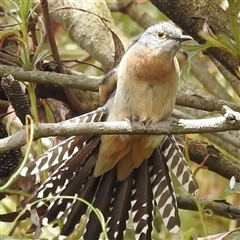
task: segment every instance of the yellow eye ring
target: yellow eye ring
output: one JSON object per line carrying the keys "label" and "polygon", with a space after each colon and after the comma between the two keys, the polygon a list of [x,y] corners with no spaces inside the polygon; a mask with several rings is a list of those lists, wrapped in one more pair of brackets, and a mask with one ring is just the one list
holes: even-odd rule
{"label": "yellow eye ring", "polygon": [[166,35],[164,31],[158,31],[157,36],[159,39],[164,38]]}

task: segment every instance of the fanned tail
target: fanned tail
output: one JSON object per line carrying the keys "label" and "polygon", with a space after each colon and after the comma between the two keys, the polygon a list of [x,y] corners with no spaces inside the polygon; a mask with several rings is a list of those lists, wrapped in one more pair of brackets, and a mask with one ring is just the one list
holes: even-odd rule
{"label": "fanned tail", "polygon": [[162,148],[162,151],[166,162],[168,166],[172,171],[175,176],[179,182],[186,191],[190,193],[194,193],[198,188],[198,186],[197,182],[190,169],[186,161],[184,156],[181,151],[173,135],[170,135],[165,138]]}
{"label": "fanned tail", "polygon": [[116,183],[115,190],[113,194],[112,201],[110,207],[109,219],[107,223],[108,229],[108,235],[109,239],[111,239],[122,240],[126,229],[126,223],[129,218],[129,213],[131,206],[132,189],[133,179],[133,173],[132,173],[123,181],[119,181]]}
{"label": "fanned tail", "polygon": [[[88,207],[86,203],[82,202],[83,201],[74,200],[72,204],[69,205],[69,206],[64,213],[63,218],[64,219],[63,223],[63,227],[61,230],[61,234],[65,236],[66,236],[70,235],[74,228],[80,221],[86,212]],[[97,188],[100,179],[98,178],[93,177],[93,173],[87,181],[86,184],[82,190],[78,195],[78,197],[84,199],[84,201],[91,203],[93,199],[95,194],[95,189]]]}
{"label": "fanned tail", "polygon": [[[60,173],[62,169],[68,169],[64,171],[64,175],[70,172],[74,172],[73,176],[68,175],[68,178],[66,179],[62,188],[58,185],[58,189],[56,189],[54,193],[63,196],[73,196],[78,195],[77,193],[83,190],[87,180],[93,169],[97,158],[96,155],[96,151],[92,152],[96,147],[99,143],[99,138],[95,138],[89,145],[86,145],[86,151],[80,152],[86,154],[81,155],[81,158],[75,159],[77,160],[71,162],[71,165],[65,166],[61,169],[56,169],[55,174]],[[63,215],[65,210],[68,203],[72,201],[68,199],[56,199],[50,204],[47,211],[46,216],[49,222],[59,218]],[[43,187],[38,193],[38,196],[46,193],[46,188]],[[88,150],[93,155],[86,156],[87,152],[89,154]],[[45,186],[48,185],[48,181],[45,184]],[[76,166],[75,162],[80,165]],[[92,151],[88,148],[92,147]],[[41,193],[42,190],[45,193]],[[62,213],[60,216],[60,211]],[[61,179],[65,176],[61,175],[63,176]]]}
{"label": "fanned tail", "polygon": [[150,176],[154,199],[162,217],[164,225],[168,228],[169,231],[175,233],[179,230],[180,226],[180,220],[178,212],[176,196],[172,185],[169,170],[161,152],[161,149],[157,148],[154,152],[150,159],[150,163],[149,163],[151,167]]}
{"label": "fanned tail", "polygon": [[[81,151],[83,146],[86,145],[87,141],[90,136],[84,135],[82,136],[72,136],[53,147],[37,158],[36,161],[32,162],[23,168],[20,175],[24,177],[28,175],[34,175],[45,170],[49,169],[51,167],[55,166],[57,167],[64,162],[67,162],[72,159],[75,155]],[[66,122],[80,123],[83,122],[96,122],[101,120],[105,112],[105,108],[99,108],[99,109],[69,120],[63,121]]]}
{"label": "fanned tail", "polygon": [[[169,231],[174,233],[178,231],[180,226],[180,220],[178,212],[176,197],[171,178],[170,171],[175,175],[180,183],[188,192],[192,193],[198,188],[197,183],[191,172],[177,143],[173,136],[167,136],[164,140],[162,146],[155,149],[152,155],[147,160],[143,161],[139,168],[135,169],[122,181],[118,181],[118,168],[123,168],[129,165],[128,161],[128,157],[132,159],[131,154],[125,156],[119,166],[115,166],[107,172],[98,177],[94,177],[94,171],[98,158],[101,141],[100,136],[79,136],[69,138],[53,148],[38,158],[36,162],[23,170],[21,174],[25,176],[30,174],[33,175],[49,168],[55,165],[55,169],[52,173],[42,184],[37,191],[29,201],[33,201],[37,199],[56,196],[71,196],[81,198],[88,202],[101,211],[107,223],[108,239],[122,240],[124,236],[130,211],[132,211],[133,221],[133,226],[136,239],[145,240],[151,239],[151,235],[153,227],[154,211],[154,207],[157,206],[165,225]],[[63,218],[63,226],[61,230],[61,235],[66,236],[70,235],[76,226],[81,220],[85,219],[86,227],[83,233],[83,239],[99,239],[102,229],[98,219],[93,211],[84,203],[75,199],[57,199],[49,200],[47,207],[44,202],[40,202],[34,206],[36,208],[41,219],[41,224],[45,226],[56,219]],[[92,114],[88,119],[100,120],[102,116],[100,113],[96,114]],[[9,214],[9,218],[5,215],[0,215],[0,220],[15,218],[16,214]],[[143,157],[139,154],[134,156],[137,163],[139,157]],[[32,225],[29,232],[34,231],[35,227]],[[116,151],[116,158],[120,157]],[[90,215],[85,214],[90,211]],[[25,217],[29,217],[29,212]]]}
{"label": "fanned tail", "polygon": [[135,237],[136,239],[145,240],[151,239],[151,234],[153,227],[153,195],[152,188],[150,180],[149,173],[148,161],[144,161],[139,168],[135,170],[134,174],[135,174],[133,190],[134,190],[132,198],[132,206],[133,224],[135,233]]}
{"label": "fanned tail", "polygon": [[[109,214],[109,208],[111,201],[114,188],[117,179],[116,176],[116,168],[114,168],[106,173],[102,176],[97,190],[93,204],[94,207],[99,209],[105,218],[106,219],[108,218]],[[84,234],[84,239],[99,239],[99,236],[102,231],[101,225],[99,220],[96,215],[92,210],[89,217],[89,221],[87,222],[86,231]]]}

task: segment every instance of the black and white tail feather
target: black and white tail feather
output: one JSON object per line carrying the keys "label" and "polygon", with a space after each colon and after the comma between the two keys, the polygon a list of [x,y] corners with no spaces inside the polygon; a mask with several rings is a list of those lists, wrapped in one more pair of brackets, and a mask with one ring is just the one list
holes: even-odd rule
{"label": "black and white tail feather", "polygon": [[[170,172],[172,172],[186,191],[192,193],[197,190],[198,186],[196,181],[192,174],[176,141],[173,136],[166,136],[161,147],[156,148],[151,157],[138,168],[133,171],[124,181],[117,181],[116,167],[101,176],[96,178],[92,175],[98,156],[98,151],[100,144],[100,136],[81,136],[71,137],[54,147],[37,159],[35,164],[25,167],[21,173],[24,176],[31,174],[32,175],[47,169],[54,165],[56,169],[42,184],[30,201],[45,197],[56,196],[73,196],[82,198],[91,203],[102,212],[107,224],[108,237],[111,239],[122,240],[126,229],[130,214],[132,214],[133,226],[136,239],[147,240],[151,239],[151,234],[153,227],[154,213],[156,209],[160,212],[163,222],[170,232],[176,233],[180,227],[180,220],[178,212],[176,196],[173,186]],[[93,211],[89,215],[85,215],[89,210],[86,204],[77,200],[61,199],[56,199],[49,202],[48,208],[43,202],[38,203],[34,208],[41,209],[41,224],[45,226],[56,219],[63,218],[63,225],[60,235],[69,236],[81,219],[86,218],[86,227],[83,235],[83,239],[98,239],[102,230],[99,221]],[[81,122],[101,121],[106,110],[102,110],[94,111],[85,115],[81,119],[75,120]],[[34,230],[33,226],[29,229]]]}

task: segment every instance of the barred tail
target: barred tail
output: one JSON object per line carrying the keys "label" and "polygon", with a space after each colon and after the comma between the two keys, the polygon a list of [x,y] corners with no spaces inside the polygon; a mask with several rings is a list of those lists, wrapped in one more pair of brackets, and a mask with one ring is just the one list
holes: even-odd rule
{"label": "barred tail", "polygon": [[[62,155],[63,161],[58,160],[58,163],[55,165],[56,169],[38,189],[36,193],[30,201],[45,197],[54,196],[73,196],[82,198],[90,203],[101,211],[106,221],[109,239],[114,239],[118,240],[123,239],[130,214],[132,212],[133,226],[136,239],[146,240],[151,239],[151,235],[153,227],[154,211],[156,206],[163,218],[163,222],[170,232],[176,233],[180,226],[180,221],[175,192],[173,186],[170,172],[172,171],[184,188],[191,193],[197,189],[197,184],[175,140],[172,136],[168,136],[164,141],[163,146],[156,149],[148,160],[144,161],[138,169],[133,170],[127,178],[123,181],[117,181],[117,171],[116,166],[104,174],[96,178],[93,175],[94,169],[98,156],[100,141],[100,136],[73,137],[67,142],[70,153]],[[61,235],[69,236],[81,219],[86,221],[86,227],[83,231],[83,239],[99,239],[102,229],[100,224],[94,212],[90,211],[86,204],[75,199],[56,199],[49,200],[47,208],[45,203],[41,202],[35,206],[41,216],[41,225],[46,225],[56,219],[63,218],[63,226],[61,230]],[[53,156],[60,151],[54,147],[46,165],[39,163],[29,170],[25,170],[25,174],[34,173],[40,171],[50,165],[49,162],[54,163]],[[60,146],[65,150],[65,146]],[[35,230],[32,225],[31,230]]]}

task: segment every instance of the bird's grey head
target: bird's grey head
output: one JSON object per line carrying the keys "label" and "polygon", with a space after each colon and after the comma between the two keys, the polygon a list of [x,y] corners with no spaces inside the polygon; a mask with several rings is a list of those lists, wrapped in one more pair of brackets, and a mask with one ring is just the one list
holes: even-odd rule
{"label": "bird's grey head", "polygon": [[187,40],[191,40],[193,38],[189,37],[191,36],[183,35],[180,29],[171,24],[166,22],[162,22],[162,23],[157,24],[150,27],[143,33],[138,42],[141,44],[147,45],[149,48],[153,48],[159,50],[159,53],[163,52],[168,52],[172,55],[175,55],[176,53],[180,48],[180,43]]}

